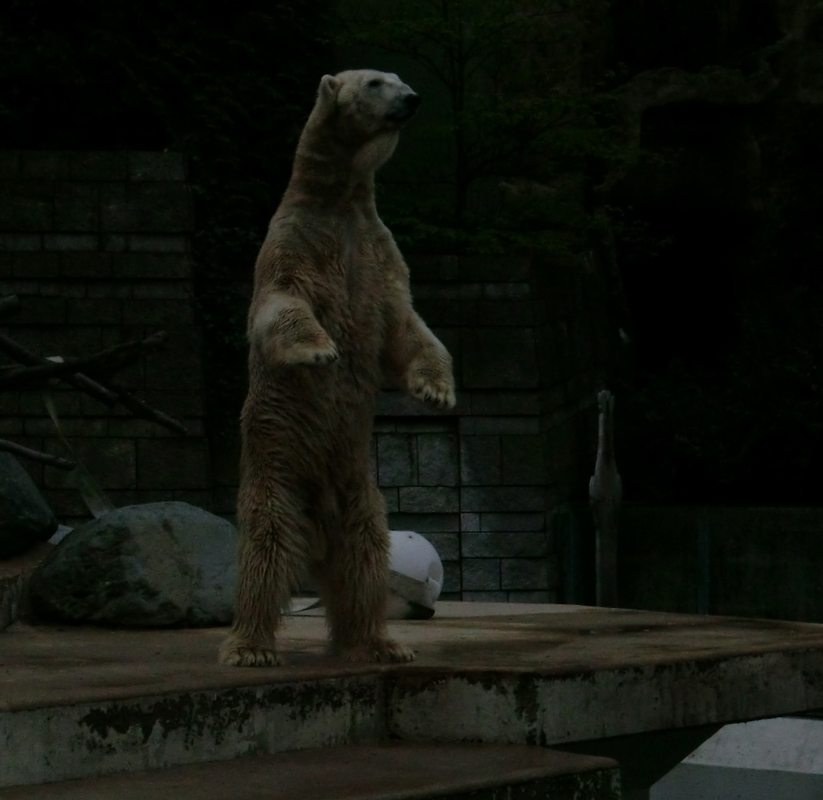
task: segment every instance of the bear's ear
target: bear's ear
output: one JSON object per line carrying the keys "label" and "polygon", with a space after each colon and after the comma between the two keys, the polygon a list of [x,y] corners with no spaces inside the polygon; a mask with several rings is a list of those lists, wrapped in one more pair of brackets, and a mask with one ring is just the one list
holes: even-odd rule
{"label": "bear's ear", "polygon": [[324,104],[333,105],[336,101],[337,94],[342,83],[341,80],[331,75],[327,74],[322,77],[318,91],[318,97]]}

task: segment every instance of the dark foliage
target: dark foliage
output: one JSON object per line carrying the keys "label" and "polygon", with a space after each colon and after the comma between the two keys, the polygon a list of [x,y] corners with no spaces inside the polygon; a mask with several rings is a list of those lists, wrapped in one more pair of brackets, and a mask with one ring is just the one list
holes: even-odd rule
{"label": "dark foliage", "polygon": [[582,174],[594,163],[615,157],[614,146],[597,107],[603,93],[574,81],[582,37],[579,0],[483,0],[396,0],[387,6],[368,0],[342,5],[335,24],[334,41],[346,51],[361,49],[414,63],[429,79],[434,103],[440,103],[440,113],[413,134],[430,156],[425,163],[406,157],[405,165],[392,167],[391,191],[381,198],[381,212],[401,246],[416,251],[464,253],[501,253],[537,249],[550,253],[567,253],[569,231],[581,236],[589,224],[572,192],[565,191],[570,173]]}
{"label": "dark foliage", "polygon": [[823,132],[823,114],[818,107],[787,103],[764,109],[751,120],[763,153],[762,206],[745,219],[707,204],[688,205],[686,193],[679,194],[680,207],[626,209],[630,223],[618,230],[619,251],[636,320],[639,370],[637,380],[622,388],[619,447],[628,497],[653,501],[757,504],[818,504],[819,496],[818,455],[823,447],[823,284],[820,268],[823,245],[818,220],[823,212],[820,178],[823,171],[819,142]]}
{"label": "dark foliage", "polygon": [[[638,360],[637,379],[615,388],[618,399],[618,457],[629,499],[686,502],[817,503],[816,458],[823,441],[823,286],[820,279],[823,115],[817,105],[798,103],[785,93],[772,102],[732,111],[686,104],[644,116],[637,190],[610,199],[607,214],[634,321]],[[244,389],[246,295],[255,255],[288,177],[295,142],[312,101],[319,76],[332,70],[326,2],[240,0],[216,7],[188,0],[171,3],[78,0],[61,4],[7,0],[0,5],[0,147],[34,149],[175,149],[187,154],[196,207],[195,257],[197,297],[207,343],[206,361],[212,423],[234,425]],[[518,4],[497,0],[478,5],[464,1],[404,0],[358,16],[355,28],[333,27],[342,44],[391,50],[421,63],[440,84],[447,112],[440,125],[415,131],[428,142],[418,158],[405,157],[405,174],[381,198],[381,210],[406,249],[486,252],[539,247],[550,252],[579,246],[593,224],[585,192],[603,179],[600,170],[639,155],[612,137],[608,99],[598,82],[611,63],[611,90],[644,69],[677,66],[694,72],[709,64],[748,70],[750,54],[780,36],[769,2],[735,4],[698,0],[613,3],[607,32],[593,33],[571,12],[576,3],[527,3],[535,18],[514,14]],[[738,198],[722,195],[721,173],[736,158],[747,135],[755,138],[762,158],[758,208],[736,206]],[[427,151],[447,154],[435,186],[420,181]],[[580,41],[596,54],[583,82],[566,79],[583,60]],[[703,185],[688,153],[706,168]]]}

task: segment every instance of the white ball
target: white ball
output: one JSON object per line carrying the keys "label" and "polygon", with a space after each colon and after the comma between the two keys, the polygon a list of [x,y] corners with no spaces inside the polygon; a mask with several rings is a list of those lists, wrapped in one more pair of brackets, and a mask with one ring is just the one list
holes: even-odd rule
{"label": "white ball", "polygon": [[[390,609],[390,617],[423,617],[432,615],[443,584],[443,569],[442,562],[434,546],[420,534],[412,531],[390,531],[390,568],[389,583],[392,594],[402,601],[406,601],[407,608],[403,609],[403,604],[392,603]],[[423,607],[414,613],[414,606]],[[424,613],[427,608],[431,613]]]}

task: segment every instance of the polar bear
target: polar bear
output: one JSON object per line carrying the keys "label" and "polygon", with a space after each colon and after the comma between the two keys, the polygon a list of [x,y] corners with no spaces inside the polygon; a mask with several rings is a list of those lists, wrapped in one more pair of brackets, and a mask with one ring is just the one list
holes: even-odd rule
{"label": "polar bear", "polygon": [[384,384],[403,389],[415,397],[447,408],[456,404],[451,355],[412,308],[407,265],[375,208],[374,173],[394,152],[400,129],[420,105],[418,96],[394,74],[355,69],[322,77],[315,103],[298,143],[291,179],[256,261],[254,290],[248,318],[249,390],[241,415],[242,445],[238,502],[239,576],[234,623],[219,652],[221,664],[260,667],[279,663],[274,637],[292,589],[309,572],[315,579],[326,607],[332,652],[354,661],[409,661],[413,651],[387,637],[386,622],[389,536],[384,505],[370,468],[370,444],[377,393]]}

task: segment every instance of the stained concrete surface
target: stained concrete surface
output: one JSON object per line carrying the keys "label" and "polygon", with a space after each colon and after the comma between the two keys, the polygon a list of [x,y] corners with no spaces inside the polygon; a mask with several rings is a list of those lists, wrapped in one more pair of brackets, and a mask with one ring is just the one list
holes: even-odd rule
{"label": "stained concrete surface", "polygon": [[59,784],[0,789],[0,800],[144,800],[173,797],[177,800],[320,800],[403,800],[444,798],[482,800],[547,797],[557,800],[619,800],[619,774],[616,762],[608,759],[519,746],[451,745],[394,742],[384,744],[335,747],[270,756],[254,756],[232,761],[69,781]]}
{"label": "stained concrete surface", "polygon": [[554,676],[588,675],[594,672],[698,663],[708,666],[735,659],[770,655],[817,655],[811,659],[821,669],[820,675],[808,674],[809,686],[823,691],[823,625],[558,605],[443,602],[432,620],[391,622],[392,635],[415,649],[418,659],[409,665],[348,664],[325,654],[326,633],[322,612],[288,617],[278,645],[287,663],[277,668],[249,669],[218,666],[215,655],[225,629],[144,630],[17,624],[5,631],[0,641],[0,710],[14,710],[95,700],[120,699],[172,692],[244,686],[256,686],[340,676],[392,673],[400,675],[462,675],[489,671]]}
{"label": "stained concrete surface", "polygon": [[289,617],[279,643],[288,665],[257,670],[217,666],[216,653],[224,629],[146,631],[14,625],[0,636],[0,786],[39,783],[127,770],[153,769],[260,754],[386,739],[533,744],[553,746],[789,714],[823,707],[823,625],[680,615],[653,612],[546,605],[440,603],[432,620],[391,622],[391,633],[417,651],[418,661],[401,665],[351,665],[325,655],[326,631],[321,615]]}
{"label": "stained concrete surface", "polygon": [[[226,632],[226,628],[158,630],[114,629],[80,626],[18,624],[5,631],[0,642],[0,711],[95,701],[122,699],[173,692],[275,684],[340,676],[379,674],[391,668],[385,665],[349,664],[326,655],[326,634],[322,608],[309,614],[288,617],[278,644],[287,664],[274,668],[248,669],[221,666],[216,663],[217,649]],[[575,606],[439,603],[434,620],[392,622],[392,633],[418,650],[418,663],[437,663],[430,658],[440,644],[448,646],[461,639],[469,642],[482,638],[494,638],[492,623],[481,621],[491,615],[500,626],[511,616],[545,616],[547,609],[558,609],[557,614],[579,610]]]}

